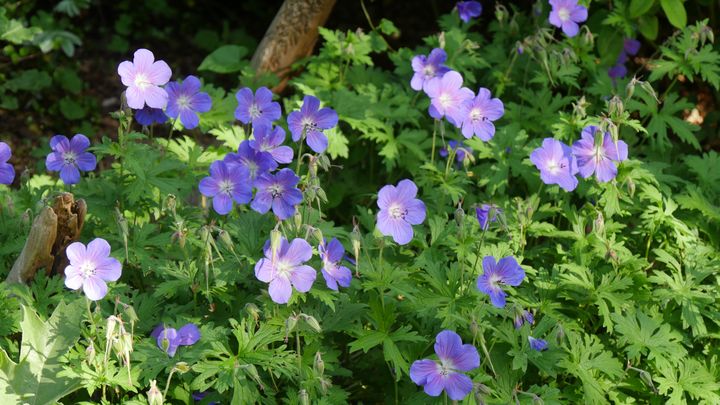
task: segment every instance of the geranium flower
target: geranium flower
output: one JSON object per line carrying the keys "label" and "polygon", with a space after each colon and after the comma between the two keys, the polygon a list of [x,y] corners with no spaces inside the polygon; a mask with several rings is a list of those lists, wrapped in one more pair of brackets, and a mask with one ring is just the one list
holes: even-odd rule
{"label": "geranium flower", "polygon": [[241,165],[229,166],[223,161],[214,161],[210,167],[210,176],[203,178],[199,184],[199,191],[206,196],[212,198],[213,208],[219,215],[227,215],[232,209],[234,201],[239,204],[244,204],[249,202],[252,198],[252,189],[248,171]]}
{"label": "geranium flower", "polygon": [[80,171],[93,171],[96,167],[96,157],[91,153],[85,150],[91,145],[89,140],[85,135],[79,134],[75,134],[71,140],[62,135],[53,136],[50,141],[50,145],[52,152],[46,157],[46,168],[51,171],[60,171],[60,177],[65,184],[75,184],[79,182],[80,178]]}
{"label": "geranium flower", "polygon": [[197,77],[190,75],[181,83],[178,81],[169,83],[166,87],[168,95],[168,101],[166,113],[170,118],[180,118],[180,121],[186,129],[193,129],[197,127],[199,123],[199,118],[198,113],[203,113],[209,111],[212,106],[212,101],[209,95],[204,92],[200,92],[201,82]]}
{"label": "geranium flower", "polygon": [[257,178],[261,175],[276,169],[278,165],[273,158],[271,154],[259,151],[251,147],[250,140],[245,140],[240,143],[237,153],[228,153],[223,160],[227,163],[230,168],[236,165],[242,166],[248,171],[250,179],[254,183]]}
{"label": "geranium flower", "polygon": [[451,69],[443,65],[447,58],[446,52],[441,48],[434,48],[428,56],[422,55],[417,55],[412,58],[411,64],[414,71],[415,72],[411,80],[411,88],[417,91],[423,90],[425,84],[427,84],[430,79],[437,77],[441,77]]}
{"label": "geranium flower", "polygon": [[434,350],[440,361],[426,359],[414,361],[410,369],[410,376],[413,382],[424,387],[424,392],[431,396],[438,397],[444,389],[452,401],[459,401],[463,399],[471,392],[473,387],[472,380],[462,372],[470,371],[480,366],[480,357],[476,348],[470,344],[463,344],[459,334],[449,330],[444,330],[437,335]]}
{"label": "geranium flower", "polygon": [[6,162],[10,159],[12,154],[11,149],[8,144],[4,142],[0,142],[0,184],[4,184],[8,185],[12,183],[14,179],[15,175],[14,167],[10,164]]}
{"label": "geranium flower", "polygon": [[548,342],[543,339],[537,339],[531,336],[528,336],[529,345],[533,350],[540,351],[546,350],[548,345],[547,343]]}
{"label": "geranium flower", "polygon": [[70,263],[65,269],[65,286],[73,290],[77,290],[82,287],[85,294],[90,300],[95,301],[102,299],[106,295],[108,290],[106,282],[111,281],[116,281],[120,278],[122,266],[118,260],[110,256],[111,248],[107,241],[97,237],[86,246],[80,242],[75,242],[66,247],[66,254]]}
{"label": "geranium flower", "polygon": [[575,176],[578,172],[578,163],[569,146],[552,138],[545,138],[541,147],[534,150],[529,157],[531,161],[540,171],[541,180],[546,184],[556,184],[567,191],[572,191],[577,187],[578,181]]}
{"label": "geranium flower", "polygon": [[168,119],[168,117],[161,108],[153,108],[146,106],[141,109],[135,110],[134,117],[135,119],[140,125],[147,126],[151,125],[155,123],[161,124],[166,122]]}
{"label": "geranium flower", "polygon": [[174,357],[179,346],[188,346],[197,342],[201,337],[201,333],[197,326],[189,322],[178,330],[171,328],[167,328],[163,325],[160,325],[155,328],[151,334],[151,337],[156,339],[157,345],[160,349],[164,350],[170,357]]}
{"label": "geranium flower", "polygon": [[620,53],[617,60],[615,65],[608,70],[608,74],[612,79],[616,79],[620,78],[625,77],[627,73],[627,69],[625,65],[627,61],[629,56],[633,56],[637,54],[641,45],[639,41],[631,38],[626,38],[623,44],[623,48]]}
{"label": "geranium flower", "polygon": [[288,146],[282,145],[285,138],[285,130],[278,126],[273,128],[265,125],[253,125],[253,133],[254,139],[248,141],[251,148],[260,153],[268,153],[274,161],[280,164],[287,164],[292,162],[294,151]]}
{"label": "geranium flower", "polygon": [[241,89],[236,93],[236,97],[238,104],[234,114],[237,119],[245,124],[252,123],[253,127],[259,125],[270,126],[273,122],[281,117],[281,108],[279,103],[272,101],[273,93],[266,87],[261,87],[257,89],[254,95],[250,88],[246,87]]}
{"label": "geranium flower", "polygon": [[325,279],[328,288],[338,291],[338,284],[343,287],[349,287],[351,282],[352,274],[351,270],[340,264],[345,254],[345,250],[341,243],[335,237],[328,243],[324,240],[318,247],[318,252],[323,263],[322,274]]}
{"label": "geranium flower", "polygon": [[297,238],[289,243],[286,238],[281,238],[275,257],[272,256],[271,242],[267,241],[264,248],[265,258],[259,260],[255,267],[255,274],[258,280],[269,283],[269,294],[272,300],[280,305],[288,302],[292,294],[293,287],[298,291],[304,293],[310,290],[315,280],[317,273],[312,267],[303,264],[312,258],[312,247],[303,239]]}
{"label": "geranium flower", "polygon": [[480,2],[474,1],[459,1],[456,5],[457,10],[460,18],[463,22],[467,23],[473,18],[480,16],[482,12],[482,6]]}
{"label": "geranium flower", "polygon": [[456,71],[449,71],[441,77],[436,77],[430,80],[425,84],[424,89],[426,93],[431,99],[431,103],[429,107],[429,115],[437,120],[447,117],[448,121],[457,127],[462,123],[467,113],[467,109],[466,102],[474,97],[472,90],[462,86],[463,80],[462,76]]}
{"label": "geranium flower", "polygon": [[406,244],[412,240],[413,236],[413,230],[412,225],[416,225],[420,224],[425,220],[426,214],[426,208],[424,203],[416,197],[418,189],[414,182],[406,179],[400,181],[397,186],[389,185],[384,186],[379,192],[377,204],[380,209],[377,216],[377,226],[380,232],[386,236],[392,236],[394,241],[401,245]]}
{"label": "geranium flower", "polygon": [[274,174],[266,173],[258,177],[255,182],[257,189],[256,195],[251,204],[252,209],[262,214],[266,213],[271,209],[276,216],[281,220],[289,218],[295,213],[295,206],[301,202],[303,197],[301,191],[296,187],[300,179],[291,169],[285,168]]}
{"label": "geranium flower", "polygon": [[304,134],[308,145],[314,152],[321,153],[327,149],[328,143],[327,137],[322,131],[335,127],[338,122],[338,114],[332,109],[327,107],[320,109],[320,101],[315,97],[309,95],[304,97],[303,104],[300,110],[291,112],[288,116],[287,120],[289,129],[291,132],[293,141],[297,142]]}
{"label": "geranium flower", "polygon": [[490,296],[491,303],[496,307],[503,308],[506,303],[506,295],[501,286],[504,285],[519,286],[525,277],[525,273],[514,257],[510,256],[501,259],[496,263],[494,256],[485,256],[482,261],[484,273],[477,278],[477,287],[479,291]]}
{"label": "geranium flower", "polygon": [[559,28],[569,37],[574,37],[579,31],[579,23],[586,21],[588,16],[588,11],[586,7],[577,4],[578,0],[550,0],[549,2],[552,8],[549,17],[549,22],[553,25]]}
{"label": "geranium flower", "polygon": [[168,96],[167,91],[160,87],[166,84],[169,80],[171,76],[171,71],[167,63],[161,60],[155,62],[153,53],[146,49],[139,49],[135,51],[133,62],[125,61],[119,64],[117,71],[121,78],[123,85],[128,86],[125,93],[128,106],[134,109],[142,109],[146,104],[150,107],[163,109],[167,106]]}
{"label": "geranium flower", "polygon": [[[572,147],[572,152],[576,157],[580,175],[584,178],[589,178],[594,172],[599,182],[607,182],[615,178],[617,174],[617,168],[615,162],[620,162],[626,160],[628,156],[628,146],[624,141],[620,140],[614,142],[609,132],[604,132],[604,134],[600,134],[601,130],[595,126],[588,126],[583,129],[581,139],[575,142]],[[602,143],[597,146],[595,138],[596,134],[602,135]]]}
{"label": "geranium flower", "polygon": [[502,211],[497,205],[493,204],[483,204],[476,208],[476,217],[480,226],[480,228],[484,231],[489,228],[489,224],[498,220],[498,216],[502,215]]}
{"label": "geranium flower", "polygon": [[493,123],[504,115],[504,106],[501,100],[497,98],[491,98],[491,92],[485,88],[480,88],[477,96],[467,102],[466,107],[467,113],[462,121],[462,133],[464,137],[470,139],[474,134],[482,140],[486,142],[493,138],[495,131],[495,127]]}

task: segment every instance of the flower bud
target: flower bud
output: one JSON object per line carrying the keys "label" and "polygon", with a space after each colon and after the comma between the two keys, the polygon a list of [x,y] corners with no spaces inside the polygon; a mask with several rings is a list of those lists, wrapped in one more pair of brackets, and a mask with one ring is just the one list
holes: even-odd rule
{"label": "flower bud", "polygon": [[594,225],[595,231],[598,236],[600,236],[604,235],[605,225],[604,218],[602,214],[602,212],[598,211],[597,215],[594,221]]}
{"label": "flower bud", "polygon": [[163,405],[164,402],[162,394],[158,388],[157,389],[156,380],[150,380],[150,388],[147,393],[148,401],[149,405]]}
{"label": "flower bud", "polygon": [[622,115],[624,111],[624,106],[622,101],[618,96],[614,96],[609,102],[609,112],[612,118],[613,117],[618,117]]}
{"label": "flower bud", "polygon": [[321,168],[325,171],[329,171],[330,167],[331,164],[328,156],[327,155],[323,153],[318,158],[318,163],[320,167]]}
{"label": "flower bud", "polygon": [[459,227],[463,227],[465,213],[462,207],[463,206],[457,206],[459,207],[455,210],[454,217],[456,223]]}
{"label": "flower bud", "polygon": [[318,374],[321,376],[324,374],[325,366],[320,352],[319,351],[315,353],[314,363],[314,367]]}
{"label": "flower bud", "polygon": [[544,400],[543,402],[542,398],[537,395],[533,395],[532,401],[533,405],[544,405]]}
{"label": "flower bud", "polygon": [[439,48],[445,49],[446,42],[445,37],[445,32],[441,32],[438,36],[439,46]]}
{"label": "flower bud", "polygon": [[181,374],[183,374],[187,372],[191,369],[189,365],[185,362],[179,362],[173,367]]}
{"label": "flower bud", "polygon": [[299,392],[299,401],[301,405],[310,405],[310,401],[309,396],[306,390],[305,389],[301,389]]}
{"label": "flower bud", "polygon": [[634,77],[633,77],[626,86],[625,91],[626,89],[626,96],[629,100],[633,96],[636,84],[638,83],[638,80]]}
{"label": "flower bud", "polygon": [[88,346],[85,351],[87,363],[91,365],[95,358],[96,352],[93,341],[91,339]]}
{"label": "flower bud", "polygon": [[351,243],[353,251],[355,262],[356,272],[356,276],[359,277],[359,273],[360,253],[362,237],[359,230],[359,225],[357,221],[356,217],[353,217],[353,230],[350,235]]}
{"label": "flower bud", "polygon": [[635,182],[632,179],[628,178],[627,181],[627,186],[628,192],[631,198],[633,199],[636,188]]}
{"label": "flower bud", "polygon": [[320,333],[322,330],[320,325],[318,321],[312,316],[304,314],[301,314],[301,315],[309,327],[315,331],[316,333]]}
{"label": "flower bud", "polygon": [[169,194],[166,199],[166,208],[171,211],[174,216],[176,213],[176,208],[177,200],[175,195],[171,194]]}
{"label": "flower bud", "polygon": [[323,395],[326,395],[328,391],[332,386],[331,379],[324,377],[319,378],[319,379],[321,390],[323,393]]}
{"label": "flower bud", "polygon": [[295,328],[297,324],[298,320],[298,316],[291,316],[289,317],[288,317],[285,323],[286,327],[286,334],[288,334],[292,332]]}
{"label": "flower bud", "polygon": [[322,243],[324,240],[324,236],[322,232],[319,228],[311,227],[310,232],[315,239],[317,240],[318,244]]}
{"label": "flower bud", "polygon": [[248,314],[253,317],[254,321],[257,323],[260,317],[260,309],[254,304],[252,303],[248,303],[245,305],[245,309]]}
{"label": "flower bud", "polygon": [[273,259],[276,258],[276,255],[280,247],[281,241],[283,236],[281,232],[278,228],[277,226],[271,231],[270,232],[271,252],[271,256]]}
{"label": "flower bud", "polygon": [[121,322],[116,316],[112,315],[111,316],[107,318],[106,324],[105,335],[106,341],[110,341],[114,335],[115,333],[116,326]]}
{"label": "flower bud", "polygon": [[660,101],[657,96],[651,84],[646,81],[641,81],[640,83],[640,87],[648,94],[652,96],[659,105]]}
{"label": "flower bud", "polygon": [[505,20],[509,15],[507,8],[500,4],[496,4],[495,11],[495,16],[498,21],[501,25],[503,24]]}
{"label": "flower bud", "polygon": [[301,227],[303,222],[303,218],[301,213],[300,210],[296,210],[293,217],[295,228],[299,230]]}
{"label": "flower bud", "polygon": [[234,247],[230,234],[226,231],[222,229],[221,229],[218,234],[218,238],[223,246],[225,246],[229,251],[234,252]]}

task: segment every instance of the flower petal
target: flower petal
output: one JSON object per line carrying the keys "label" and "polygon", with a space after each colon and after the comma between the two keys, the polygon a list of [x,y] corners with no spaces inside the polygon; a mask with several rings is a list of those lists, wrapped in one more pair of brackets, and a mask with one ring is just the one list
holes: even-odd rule
{"label": "flower petal", "polygon": [[438,364],[434,361],[427,359],[419,360],[412,363],[409,372],[411,379],[415,384],[419,385],[423,385],[427,384],[427,380],[435,375],[439,374],[438,369]]}
{"label": "flower petal", "polygon": [[98,277],[90,277],[85,279],[83,283],[83,290],[85,294],[90,300],[95,301],[102,299],[107,294],[108,288],[105,282]]}
{"label": "flower petal", "polygon": [[305,293],[309,291],[312,287],[317,275],[315,268],[305,265],[293,268],[290,274],[290,280],[297,291]]}
{"label": "flower petal", "polygon": [[289,280],[283,277],[275,277],[270,283],[268,291],[271,298],[275,303],[282,304],[286,304],[289,300],[292,294],[292,289],[291,284]]}
{"label": "flower petal", "polygon": [[450,399],[454,401],[459,401],[463,399],[471,392],[473,387],[472,380],[467,376],[461,373],[450,373],[445,379],[445,389]]}

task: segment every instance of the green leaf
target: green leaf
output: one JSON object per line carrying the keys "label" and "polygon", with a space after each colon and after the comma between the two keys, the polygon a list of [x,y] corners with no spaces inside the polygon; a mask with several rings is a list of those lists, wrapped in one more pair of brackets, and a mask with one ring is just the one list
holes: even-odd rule
{"label": "green leaf", "polygon": [[631,18],[636,18],[644,14],[651,9],[654,4],[654,0],[632,0],[629,7],[629,13]]}
{"label": "green leaf", "polygon": [[339,130],[340,129],[336,127],[332,129],[324,132],[328,138],[328,145],[327,152],[333,160],[337,159],[338,157],[345,158],[349,157],[348,141],[347,137]]}
{"label": "green leaf", "polygon": [[624,346],[629,358],[636,361],[640,360],[640,356],[647,355],[649,360],[657,359],[669,364],[676,362],[688,353],[682,345],[683,334],[673,330],[671,326],[653,318],[640,311],[624,316],[618,313],[612,314],[612,318],[616,325],[616,331],[620,334],[619,343]]}
{"label": "green leaf", "polygon": [[660,0],[661,5],[668,19],[672,25],[676,27],[681,29],[685,27],[687,23],[687,18],[686,11],[683,4],[681,0]]}
{"label": "green leaf", "polygon": [[639,20],[638,28],[641,34],[645,37],[650,40],[654,40],[657,38],[659,26],[659,21],[657,16],[642,16]]}
{"label": "green leaf", "polygon": [[718,395],[720,388],[720,384],[712,373],[707,370],[703,364],[692,358],[687,358],[678,365],[677,363],[665,365],[659,368],[662,375],[655,378],[658,382],[658,389],[660,393],[669,395],[670,400],[667,402],[674,404],[683,404],[687,403],[686,394],[691,398],[695,400],[704,400],[700,403],[713,404],[720,403],[720,395]]}
{"label": "green leaf", "polygon": [[63,397],[80,388],[80,380],[58,375],[62,368],[61,359],[80,336],[80,324],[83,314],[82,305],[83,299],[79,299],[68,305],[61,302],[47,321],[43,321],[33,310],[25,306],[22,307],[24,316],[21,326],[23,332],[19,363],[13,362],[4,350],[0,348],[0,382],[7,387],[0,391],[0,403],[7,404],[15,403],[40,404],[54,403]]}
{"label": "green leaf", "polygon": [[244,47],[236,45],[224,45],[214,51],[204,59],[198,68],[200,70],[210,71],[218,73],[232,73],[240,71],[247,65],[247,61],[243,60],[243,58],[247,53],[247,49]]}
{"label": "green leaf", "polygon": [[353,342],[349,344],[350,353],[361,350],[366,353],[370,349],[380,344],[387,338],[387,334],[383,332],[375,331],[370,331]]}

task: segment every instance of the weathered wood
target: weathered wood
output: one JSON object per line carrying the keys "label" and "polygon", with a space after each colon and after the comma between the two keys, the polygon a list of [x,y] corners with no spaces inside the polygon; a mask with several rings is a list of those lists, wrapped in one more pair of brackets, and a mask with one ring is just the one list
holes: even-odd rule
{"label": "weathered wood", "polygon": [[311,54],[318,37],[318,27],[324,24],[333,8],[336,0],[285,0],[269,27],[251,60],[251,65],[258,73],[271,72],[282,78],[281,84],[273,90],[281,91],[285,86],[291,65],[298,60]]}
{"label": "weathered wood", "polygon": [[33,279],[37,271],[43,267],[49,275],[54,270],[62,275],[67,264],[65,249],[68,245],[78,238],[82,229],[87,209],[84,200],[75,201],[73,195],[69,193],[62,193],[55,197],[53,205],[49,207],[44,207],[33,223],[22,251],[12,268],[6,280],[12,283],[25,283]]}

